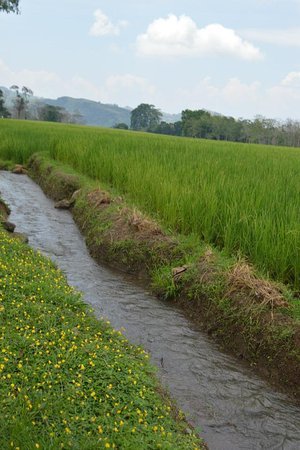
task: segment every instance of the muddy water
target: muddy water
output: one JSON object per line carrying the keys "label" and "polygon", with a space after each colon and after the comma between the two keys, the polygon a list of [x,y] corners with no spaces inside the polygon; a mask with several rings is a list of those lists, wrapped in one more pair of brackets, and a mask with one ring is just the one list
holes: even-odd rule
{"label": "muddy water", "polygon": [[25,176],[14,175],[6,172],[0,172],[0,194],[9,204],[12,210],[10,220],[17,224],[16,231],[28,234],[30,245],[40,250],[55,261],[67,276],[69,283],[81,290],[84,294],[85,301],[93,306],[97,316],[107,317],[115,328],[125,328],[125,333],[132,342],[143,345],[150,353],[153,361],[159,368],[160,378],[178,404],[186,413],[190,422],[202,429],[202,434],[211,450],[300,450],[300,409],[291,403],[284,395],[277,393],[236,360],[220,352],[217,346],[190,324],[177,309],[158,300],[123,276],[98,265],[90,258],[83,239],[77,229],[69,212],[54,209],[53,202],[46,198],[38,186]]}

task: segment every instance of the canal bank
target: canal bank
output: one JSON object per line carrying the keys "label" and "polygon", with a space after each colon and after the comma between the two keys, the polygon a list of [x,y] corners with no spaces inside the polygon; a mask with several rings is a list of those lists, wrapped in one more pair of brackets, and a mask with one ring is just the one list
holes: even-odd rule
{"label": "canal bank", "polygon": [[[0,191],[5,189],[13,212],[12,220],[20,224],[22,231],[28,234],[31,242],[58,262],[66,273],[70,269],[69,282],[85,292],[86,299],[92,304],[98,315],[110,316],[114,327],[125,327],[127,336],[150,351],[153,359],[160,368],[161,378],[184,411],[189,413],[189,420],[204,430],[203,434],[213,449],[269,449],[273,448],[296,449],[300,442],[298,433],[299,410],[283,396],[275,392],[235,360],[219,352],[217,346],[190,324],[179,311],[170,304],[156,299],[135,286],[125,278],[120,282],[114,273],[98,266],[91,259],[92,267],[82,258],[87,251],[81,241],[77,241],[76,235],[81,239],[77,230],[74,234],[70,229],[72,221],[68,212],[54,209],[52,201],[46,211],[46,216],[50,223],[44,223],[45,218],[41,219],[40,214],[48,200],[39,196],[30,199],[33,184],[25,178],[14,176],[9,186],[6,179]],[[57,228],[50,235],[50,229],[54,224]],[[5,178],[13,175],[6,173]]]}
{"label": "canal bank", "polygon": [[[141,347],[132,345],[121,332],[113,329],[107,320],[97,320],[76,290],[68,285],[62,273],[50,260],[23,243],[17,233],[7,232],[0,226],[0,439],[0,449],[78,449],[82,450],[103,449],[184,449],[204,450],[204,445],[158,382],[148,356]],[[7,218],[8,210],[0,201],[0,219],[4,226],[8,224]],[[3,181],[0,171],[0,186]]]}
{"label": "canal bank", "polygon": [[290,312],[299,299],[293,299],[293,294],[284,286],[264,279],[243,259],[231,258],[193,237],[176,236],[163,230],[160,226],[126,203],[123,198],[106,190],[40,154],[32,157],[29,163],[30,173],[47,195],[56,201],[70,200],[73,194],[77,191],[72,200],[72,213],[77,224],[84,235],[90,252],[98,262],[104,262],[117,269],[133,275],[160,297],[166,300],[173,300],[195,324],[199,325],[222,344],[224,348],[245,361],[272,384],[287,390],[296,399],[300,399],[300,323],[291,317]]}

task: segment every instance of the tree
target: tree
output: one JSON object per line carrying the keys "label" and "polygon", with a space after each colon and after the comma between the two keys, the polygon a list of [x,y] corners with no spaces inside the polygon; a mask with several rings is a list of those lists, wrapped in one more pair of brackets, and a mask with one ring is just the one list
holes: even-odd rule
{"label": "tree", "polygon": [[64,107],[53,105],[39,101],[35,100],[29,104],[27,114],[27,118],[33,120],[64,123],[75,124],[83,123],[83,117],[77,110],[72,113],[68,112]]}
{"label": "tree", "polygon": [[152,105],[142,103],[136,108],[131,112],[131,129],[135,130],[144,131],[151,131],[155,129],[159,125],[162,115],[162,113]]}
{"label": "tree", "polygon": [[64,108],[59,107],[47,104],[41,106],[38,111],[38,119],[42,121],[57,122],[62,122],[63,120],[65,111]]}
{"label": "tree", "polygon": [[0,0],[0,11],[3,11],[8,13],[13,12],[18,14],[19,12],[19,0]]}
{"label": "tree", "polygon": [[10,117],[10,113],[9,112],[5,106],[4,95],[2,90],[0,88],[0,118],[6,118]]}
{"label": "tree", "polygon": [[19,87],[16,85],[14,85],[9,88],[16,92],[16,97],[13,103],[14,105],[14,107],[15,117],[19,119],[22,118],[23,112],[25,112],[25,101],[19,91]]}
{"label": "tree", "polygon": [[175,135],[175,132],[173,123],[168,123],[164,121],[161,121],[159,125],[154,129],[153,130],[155,133],[169,135]]}
{"label": "tree", "polygon": [[118,129],[123,129],[128,130],[129,127],[128,126],[126,123],[120,122],[122,123],[118,123],[113,126],[113,128]]}
{"label": "tree", "polygon": [[21,92],[20,89],[17,85],[14,85],[10,87],[10,89],[15,91],[16,93],[16,97],[14,101],[15,117],[18,119],[25,119],[27,118],[26,114],[29,101],[29,97],[33,95],[33,91],[25,86],[22,87]]}
{"label": "tree", "polygon": [[210,113],[202,109],[198,110],[191,111],[193,110],[186,110],[182,111],[182,127],[183,135],[188,137],[199,138],[213,138],[212,117]]}

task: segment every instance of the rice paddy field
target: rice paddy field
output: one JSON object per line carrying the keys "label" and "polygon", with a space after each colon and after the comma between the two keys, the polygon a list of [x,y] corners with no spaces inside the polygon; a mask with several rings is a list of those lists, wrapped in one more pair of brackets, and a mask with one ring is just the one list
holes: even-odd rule
{"label": "rice paddy field", "polygon": [[116,130],[70,125],[2,120],[0,122],[0,159],[26,163],[32,153],[45,151],[54,159],[69,165],[81,173],[112,187],[121,194],[132,204],[159,221],[166,229],[188,235],[193,234],[228,253],[245,257],[267,276],[288,284],[294,289],[300,289],[300,149],[180,138]]}

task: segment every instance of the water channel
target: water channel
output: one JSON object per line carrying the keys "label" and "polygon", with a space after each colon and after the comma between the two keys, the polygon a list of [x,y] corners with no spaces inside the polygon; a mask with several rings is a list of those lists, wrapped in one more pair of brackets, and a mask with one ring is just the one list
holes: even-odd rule
{"label": "water channel", "polygon": [[69,212],[55,209],[52,201],[47,198],[36,184],[26,176],[0,171],[0,195],[10,206],[12,212],[9,220],[17,224],[16,231],[25,233],[29,238],[29,244],[51,258],[65,272],[69,283],[83,292],[85,301],[93,307],[97,316],[107,318],[116,329],[125,329],[124,334],[134,343],[142,346],[151,354],[152,362],[159,367],[159,377],[179,406],[186,414],[190,422],[202,430],[201,434],[211,450],[300,450],[300,409],[284,395],[273,390],[239,361],[221,352],[216,344],[187,321],[183,314],[171,305],[157,299],[123,275],[98,265],[89,255],[84,240],[77,229]]}

